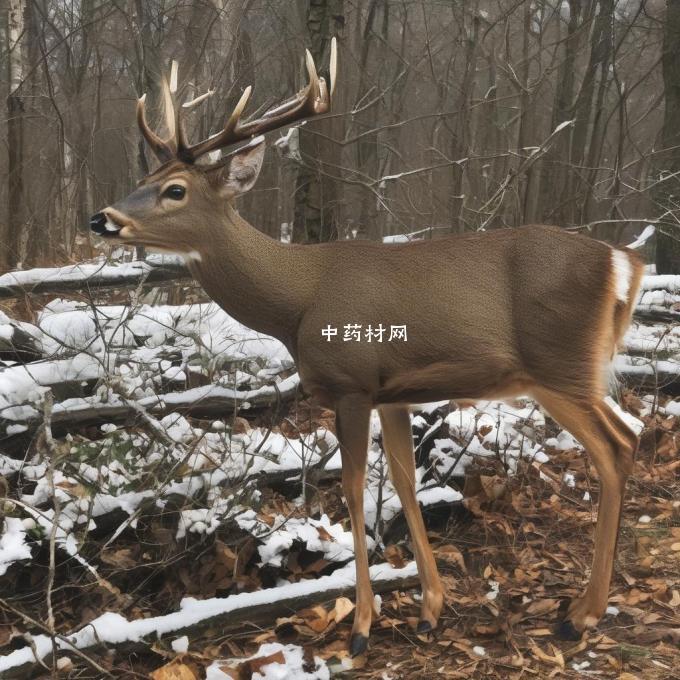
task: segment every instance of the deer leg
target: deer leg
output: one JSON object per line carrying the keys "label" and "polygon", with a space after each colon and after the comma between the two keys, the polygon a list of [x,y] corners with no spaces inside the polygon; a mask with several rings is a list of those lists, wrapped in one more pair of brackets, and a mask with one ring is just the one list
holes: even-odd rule
{"label": "deer leg", "polygon": [[428,539],[421,511],[416,498],[415,487],[415,459],[408,407],[400,405],[380,406],[379,411],[382,427],[383,442],[392,481],[401,501],[410,532],[416,561],[421,581],[423,595],[420,619],[417,628],[418,632],[428,632],[436,627],[443,603],[443,590],[434,558]]}
{"label": "deer leg", "polygon": [[367,650],[369,631],[373,614],[374,600],[369,576],[363,496],[364,492],[368,446],[369,421],[371,409],[371,402],[362,395],[349,395],[340,399],[336,404],[336,430],[341,449],[342,465],[342,485],[350,516],[356,563],[356,604],[352,634],[350,640],[350,652],[353,657],[363,653]]}
{"label": "deer leg", "polygon": [[564,639],[579,639],[586,628],[594,627],[603,615],[606,609],[610,583],[612,574],[626,480],[632,468],[637,438],[605,402],[593,404],[576,403],[552,393],[538,398],[546,409],[584,445],[596,468],[600,482],[600,495],[594,541],[594,552],[590,578],[584,594],[571,602],[564,619],[556,629],[557,635]]}

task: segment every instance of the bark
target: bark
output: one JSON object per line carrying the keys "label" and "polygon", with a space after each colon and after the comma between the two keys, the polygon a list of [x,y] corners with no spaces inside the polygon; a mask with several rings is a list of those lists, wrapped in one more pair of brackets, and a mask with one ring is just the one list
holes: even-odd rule
{"label": "bark", "polygon": [[[328,173],[337,173],[340,164],[339,147],[321,137],[341,137],[340,122],[312,120],[299,129],[300,151],[302,160],[298,167],[296,180],[293,237],[295,241],[321,242],[337,238],[339,217],[339,197],[337,184],[328,177]],[[344,25],[344,0],[309,0],[306,4],[306,30],[311,52],[319,70],[327,70],[329,59],[331,37],[342,37]],[[337,97],[333,108],[338,109]]]}
{"label": "bark", "polygon": [[[454,108],[457,112],[451,131],[452,136],[450,148],[450,158],[454,161],[462,160],[470,155],[471,143],[471,116],[470,107],[476,71],[477,47],[479,43],[479,19],[475,16],[472,20],[472,24],[469,30],[463,25],[463,42],[465,46],[464,70],[459,92],[453,99]],[[466,163],[454,163],[451,167],[451,182],[449,204],[449,217],[452,232],[461,232],[465,230],[464,203],[475,197],[466,197],[465,185]]]}
{"label": "bark", "polygon": [[[657,239],[656,254],[657,274],[680,274],[680,211],[678,207],[678,197],[680,193],[680,3],[676,0],[667,0],[663,44],[663,73],[665,104],[665,111],[661,138],[663,151],[656,163],[659,175],[669,175],[669,179],[658,184],[654,196],[662,217]],[[668,210],[668,216],[663,216]]]}
{"label": "bark", "polygon": [[[377,62],[386,55],[380,43],[376,44],[378,16],[381,11],[385,17],[388,11],[387,3],[383,0],[371,0],[362,36],[359,66],[359,82],[356,100],[360,101],[365,95],[370,100],[375,98],[375,92],[380,87],[378,73],[370,74],[369,57],[375,54]],[[357,145],[357,166],[367,178],[377,179],[379,172],[378,152],[379,134],[375,133],[362,138]],[[360,194],[361,203],[358,218],[358,236],[378,239],[381,235],[377,226],[376,198],[372,191],[365,189]],[[360,131],[375,129],[378,125],[378,111],[380,100],[372,102],[362,113],[355,116]],[[382,36],[384,41],[387,36]]]}
{"label": "bark", "polygon": [[0,268],[11,268],[16,266],[20,260],[20,239],[25,228],[26,216],[26,207],[24,173],[24,141],[25,105],[21,91],[24,75],[25,22],[26,0],[9,0],[7,16],[9,94],[6,101],[7,111],[8,209],[4,233],[0,233],[4,247],[0,249]]}
{"label": "bark", "polygon": [[[538,213],[542,222],[563,224],[567,221],[564,189],[567,176],[567,169],[563,161],[569,157],[569,134],[559,135],[545,156],[542,166],[540,189],[541,198]],[[557,73],[555,95],[552,109],[551,130],[571,118],[572,112],[571,108],[574,95],[575,64],[580,45],[583,5],[583,0],[569,0],[569,9],[570,13],[566,36],[564,40],[564,55]],[[554,200],[557,194],[558,200]]]}
{"label": "bark", "polygon": [[[569,201],[568,222],[572,224],[581,224],[584,217],[583,213],[587,191],[587,187],[581,178],[587,171],[587,150],[594,141],[596,126],[602,103],[601,99],[604,95],[604,83],[608,80],[609,64],[612,52],[612,42],[611,29],[613,18],[614,5],[613,0],[601,0],[598,4],[599,9],[594,21],[591,37],[590,56],[581,87],[574,105],[574,116],[575,122],[572,137],[570,158],[571,170],[568,177],[567,190],[567,197]],[[595,94],[599,76],[600,85],[597,98]]]}

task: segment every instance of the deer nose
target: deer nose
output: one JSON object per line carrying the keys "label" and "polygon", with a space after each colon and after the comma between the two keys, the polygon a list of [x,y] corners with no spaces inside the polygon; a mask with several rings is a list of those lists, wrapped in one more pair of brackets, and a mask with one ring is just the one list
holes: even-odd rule
{"label": "deer nose", "polygon": [[100,235],[106,231],[106,227],[107,217],[104,212],[98,212],[90,218],[90,226],[92,231]]}
{"label": "deer nose", "polygon": [[121,229],[121,225],[113,221],[109,214],[105,211],[101,211],[92,216],[90,220],[90,226],[92,231],[101,236],[117,236]]}

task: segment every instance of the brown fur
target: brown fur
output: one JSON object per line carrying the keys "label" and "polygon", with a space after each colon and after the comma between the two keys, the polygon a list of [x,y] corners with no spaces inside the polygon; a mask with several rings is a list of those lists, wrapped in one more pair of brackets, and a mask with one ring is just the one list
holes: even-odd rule
{"label": "brown fur", "polygon": [[[357,241],[304,246],[280,244],[248,225],[233,208],[231,198],[252,186],[262,159],[262,147],[236,155],[222,168],[203,168],[172,161],[148,178],[132,195],[105,211],[111,220],[125,226],[119,236],[122,242],[200,254],[200,261],[190,261],[191,270],[213,299],[243,324],[281,339],[296,360],[304,389],[336,411],[343,461],[343,482],[352,522],[357,560],[357,607],[353,633],[368,636],[372,601],[363,523],[363,492],[370,409],[378,406],[383,424],[388,461],[409,522],[424,591],[422,620],[435,625],[442,605],[442,591],[415,499],[413,454],[406,404],[444,399],[473,399],[531,394],[584,444],[592,456],[603,484],[592,576],[584,597],[574,603],[568,617],[579,632],[599,619],[605,608],[625,480],[638,440],[602,400],[606,390],[606,367],[630,319],[643,267],[637,256],[627,250],[633,274],[626,303],[617,301],[611,246],[552,227],[534,226],[396,245]],[[343,342],[343,325],[407,325],[407,342]],[[161,188],[175,178],[188,188],[181,203],[160,198]],[[320,332],[329,324],[338,328],[338,336],[329,343]]]}

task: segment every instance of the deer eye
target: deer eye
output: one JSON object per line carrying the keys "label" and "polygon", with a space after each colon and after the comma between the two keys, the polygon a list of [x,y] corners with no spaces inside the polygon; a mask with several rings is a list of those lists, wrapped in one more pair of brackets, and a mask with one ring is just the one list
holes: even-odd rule
{"label": "deer eye", "polygon": [[163,197],[178,201],[183,199],[186,193],[186,189],[183,185],[174,184],[167,187],[163,192]]}

